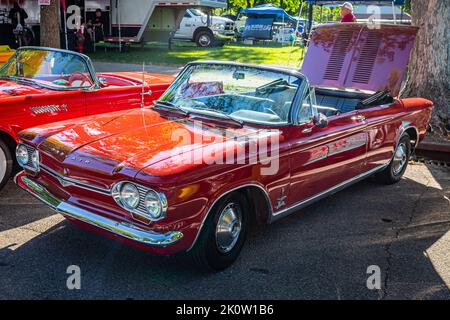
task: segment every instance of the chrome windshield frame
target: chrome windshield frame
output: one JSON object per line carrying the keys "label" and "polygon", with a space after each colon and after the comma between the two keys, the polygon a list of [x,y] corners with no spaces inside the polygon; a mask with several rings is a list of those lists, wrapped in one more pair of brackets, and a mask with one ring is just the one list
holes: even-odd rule
{"label": "chrome windshield frame", "polygon": [[306,76],[297,70],[289,68],[272,66],[260,65],[228,61],[208,60],[198,61],[189,63],[184,67],[175,80],[157,101],[161,99],[170,91],[177,87],[182,80],[190,71],[192,67],[203,65],[215,65],[230,66],[254,68],[254,69],[278,73],[289,76],[295,77],[301,80],[301,83],[298,87],[292,101],[292,105],[289,111],[288,119],[286,123],[277,123],[277,124],[258,122],[252,122],[244,121],[246,124],[253,125],[273,126],[280,127],[295,125],[295,112],[299,112],[295,106],[302,101],[305,88],[305,86],[309,86],[309,82]]}
{"label": "chrome windshield frame", "polygon": [[[57,91],[64,91],[85,90],[100,89],[100,83],[93,66],[91,59],[87,56],[83,54],[69,50],[52,48],[45,47],[25,46],[27,47],[21,47],[17,49],[13,56],[11,56],[9,60],[13,59],[19,55],[21,51],[29,50],[40,51],[58,52],[77,56],[83,60],[87,67],[90,76],[93,82],[93,85],[89,87],[78,87],[62,88],[44,84],[25,77],[16,77],[16,80],[12,75],[12,80],[20,81],[22,79],[26,81],[32,82],[38,86],[44,87],[44,88]],[[0,69],[0,74],[8,63],[7,61]]]}

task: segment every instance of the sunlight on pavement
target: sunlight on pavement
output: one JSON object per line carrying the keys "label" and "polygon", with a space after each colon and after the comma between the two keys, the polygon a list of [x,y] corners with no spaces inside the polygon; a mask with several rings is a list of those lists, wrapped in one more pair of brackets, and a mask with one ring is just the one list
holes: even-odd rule
{"label": "sunlight on pavement", "polygon": [[44,218],[22,226],[13,228],[0,232],[0,249],[8,247],[12,251],[16,250],[28,242],[41,235],[46,232],[52,228],[57,224],[65,219],[60,215],[52,215],[52,216]]}

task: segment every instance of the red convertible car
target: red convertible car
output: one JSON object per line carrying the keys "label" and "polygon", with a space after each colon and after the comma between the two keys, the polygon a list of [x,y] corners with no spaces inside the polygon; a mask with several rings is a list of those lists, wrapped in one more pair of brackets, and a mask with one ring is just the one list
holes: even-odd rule
{"label": "red convertible car", "polygon": [[371,29],[361,23],[318,27],[312,40],[303,71],[226,62],[209,61],[189,64],[164,94],[151,107],[106,114],[29,129],[20,133],[20,143],[17,149],[17,160],[25,169],[15,178],[18,185],[73,222],[94,231],[156,254],[165,255],[184,252],[199,264],[213,270],[221,270],[233,263],[240,253],[250,226],[254,223],[271,223],[349,185],[373,175],[383,182],[391,184],[399,181],[406,169],[411,152],[425,135],[433,107],[432,102],[419,98],[395,99],[417,30],[411,27],[393,26]]}
{"label": "red convertible car", "polygon": [[[143,96],[146,104],[158,98],[168,87],[174,78],[170,76],[127,72],[117,73],[95,73],[91,62],[87,56],[68,51],[44,48],[24,47],[16,52],[0,70],[0,189],[4,186],[10,176],[13,169],[13,162],[16,144],[18,140],[17,133],[24,129],[53,122],[71,119],[91,115],[139,107]],[[151,91],[152,95],[147,94]]]}

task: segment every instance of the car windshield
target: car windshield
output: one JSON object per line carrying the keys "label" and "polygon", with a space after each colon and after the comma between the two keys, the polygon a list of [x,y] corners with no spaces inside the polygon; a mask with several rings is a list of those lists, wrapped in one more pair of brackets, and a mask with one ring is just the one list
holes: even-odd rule
{"label": "car windshield", "polygon": [[94,83],[89,70],[87,63],[81,56],[67,52],[47,50],[31,49],[20,49],[15,54],[0,70],[0,77],[5,78],[11,78],[20,81],[29,81],[41,86],[64,90],[67,89],[91,87]]}
{"label": "car windshield", "polygon": [[196,16],[205,16],[206,14],[201,11],[197,9],[190,9],[191,13]]}
{"label": "car windshield", "polygon": [[298,88],[303,80],[298,77],[281,72],[255,67],[246,66],[208,63],[209,64],[195,64],[188,67],[177,79],[165,93],[158,102],[189,112],[200,113],[205,113],[219,117],[231,118],[244,122],[272,125],[288,123],[288,117],[290,109]]}

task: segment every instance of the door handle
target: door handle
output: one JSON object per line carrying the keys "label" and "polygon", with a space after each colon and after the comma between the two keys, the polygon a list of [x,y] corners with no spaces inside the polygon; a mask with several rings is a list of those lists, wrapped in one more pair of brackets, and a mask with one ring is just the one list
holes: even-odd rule
{"label": "door handle", "polygon": [[351,119],[353,121],[357,121],[362,122],[366,120],[366,117],[361,115],[356,115],[358,116],[352,116]]}

